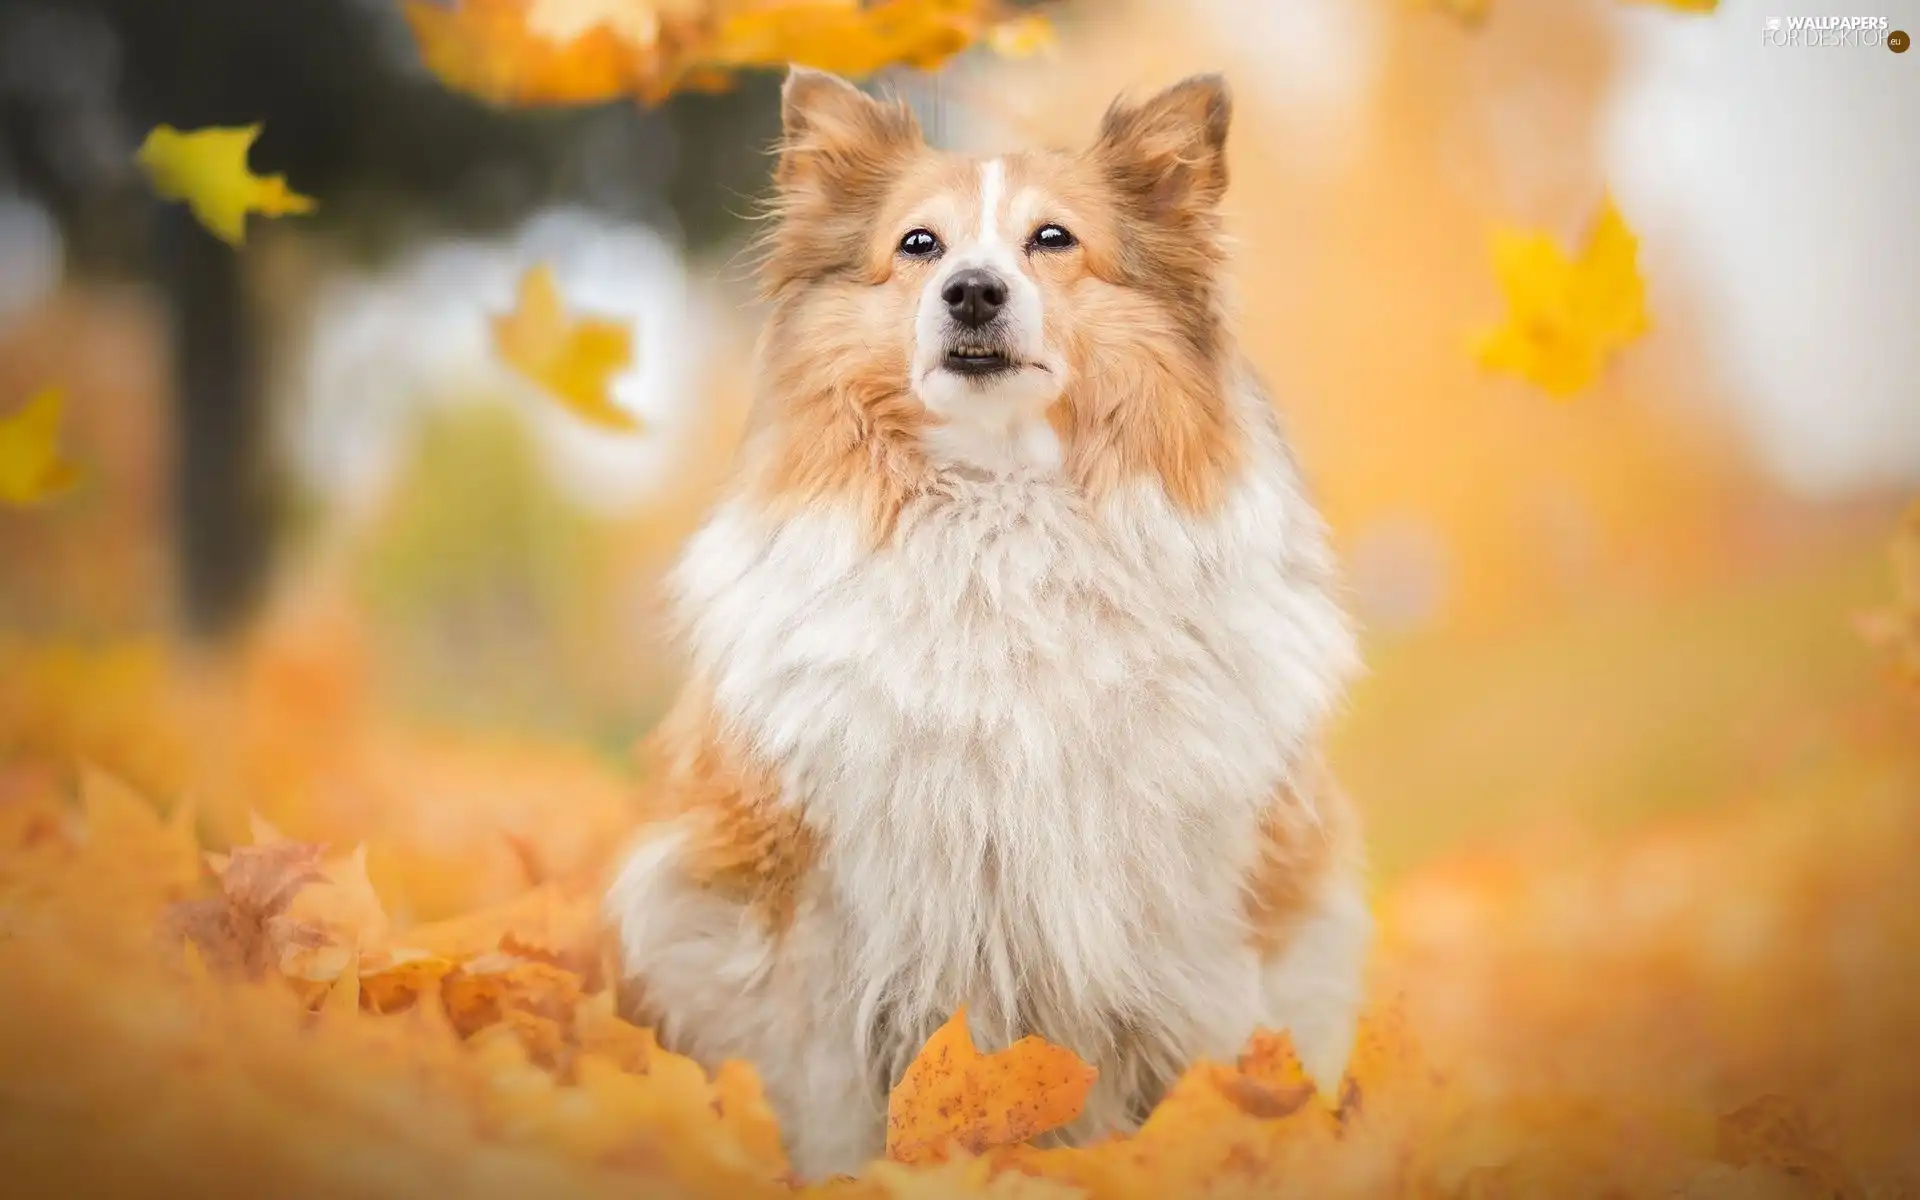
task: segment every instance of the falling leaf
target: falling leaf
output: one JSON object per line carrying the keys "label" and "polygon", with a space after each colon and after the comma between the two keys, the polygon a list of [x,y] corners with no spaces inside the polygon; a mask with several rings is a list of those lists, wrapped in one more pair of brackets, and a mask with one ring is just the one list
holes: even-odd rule
{"label": "falling leaf", "polygon": [[135,156],[160,197],[184,202],[207,229],[233,246],[244,244],[247,213],[256,211],[264,216],[311,213],[318,202],[290,190],[283,176],[256,176],[247,165],[248,152],[264,127],[258,123],[244,127],[203,129],[185,133],[165,124],[152,129]]}
{"label": "falling leaf", "polygon": [[77,484],[80,474],[76,466],[59,455],[58,438],[64,407],[64,393],[53,387],[41,391],[13,412],[0,418],[0,505],[23,507],[45,503],[63,496]]}
{"label": "falling leaf", "polygon": [[[402,9],[428,70],[447,86],[497,105],[526,106],[591,104],[645,91],[660,68],[654,41],[628,40],[635,29],[647,29],[645,21],[600,18],[582,26],[581,5],[535,4],[530,12],[528,0],[402,0]],[[641,6],[601,4],[596,9]]]}
{"label": "falling leaf", "polygon": [[775,67],[790,63],[860,78],[897,63],[929,71],[960,52],[992,28],[986,14],[999,11],[996,4],[932,3],[927,0],[887,0],[865,5],[837,0],[814,0],[747,9],[724,20],[703,57],[710,63],[732,68]]}
{"label": "falling leaf", "polygon": [[1637,241],[1612,201],[1608,199],[1578,260],[1572,260],[1545,234],[1499,230],[1492,241],[1495,272],[1510,309],[1505,323],[1477,338],[1474,354],[1482,369],[1524,377],[1558,398],[1572,396],[1596,379],[1611,354],[1649,330],[1644,285],[1636,266]]}
{"label": "falling leaf", "polygon": [[492,320],[494,346],[505,361],[589,423],[609,430],[632,431],[642,428],[639,419],[615,403],[608,392],[612,378],[632,364],[631,333],[625,322],[593,318],[570,318],[563,310],[561,297],[551,269],[543,265],[528,270],[521,279],[516,309]]}
{"label": "falling leaf", "polygon": [[1024,1142],[1077,1118],[1095,1079],[1095,1071],[1070,1052],[1030,1036],[995,1054],[980,1055],[967,1029],[964,1006],[929,1039],[891,1094],[888,1107],[887,1157],[903,1163],[939,1162],[955,1143],[968,1153]]}
{"label": "falling leaf", "polygon": [[1051,27],[1039,14],[1018,14],[1002,0],[759,0],[755,3],[713,4],[692,0],[403,0],[403,8],[427,69],[448,86],[494,104],[514,106],[579,105],[629,96],[654,105],[676,92],[724,90],[740,69],[776,69],[795,63],[862,77],[896,64],[930,70],[978,42],[1012,57],[1034,53],[1051,44]]}

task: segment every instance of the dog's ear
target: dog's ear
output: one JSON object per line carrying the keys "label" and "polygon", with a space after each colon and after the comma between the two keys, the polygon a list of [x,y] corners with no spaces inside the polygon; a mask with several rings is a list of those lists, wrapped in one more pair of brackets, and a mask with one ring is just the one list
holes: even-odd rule
{"label": "dog's ear", "polygon": [[1092,154],[1116,189],[1155,216],[1168,216],[1183,210],[1212,210],[1227,188],[1225,145],[1231,117],[1231,97],[1223,75],[1212,73],[1192,76],[1137,104],[1117,99],[1104,116]]}
{"label": "dog's ear", "polygon": [[923,144],[917,121],[903,103],[877,101],[835,74],[797,66],[791,68],[782,90],[782,140],[774,179],[783,190],[811,188],[827,192],[856,191],[885,176],[902,155]]}

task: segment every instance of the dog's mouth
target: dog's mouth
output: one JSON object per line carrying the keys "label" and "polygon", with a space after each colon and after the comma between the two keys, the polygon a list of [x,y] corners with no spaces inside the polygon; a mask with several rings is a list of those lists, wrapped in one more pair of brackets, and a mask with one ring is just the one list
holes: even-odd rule
{"label": "dog's mouth", "polygon": [[943,366],[949,371],[969,377],[988,377],[1018,370],[1023,364],[1000,348],[982,344],[960,344],[949,348],[944,357]]}

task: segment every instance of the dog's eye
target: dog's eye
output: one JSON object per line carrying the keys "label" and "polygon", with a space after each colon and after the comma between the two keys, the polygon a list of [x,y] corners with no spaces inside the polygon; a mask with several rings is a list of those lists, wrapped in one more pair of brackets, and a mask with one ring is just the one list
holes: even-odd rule
{"label": "dog's eye", "polygon": [[906,234],[899,243],[899,252],[904,255],[916,258],[927,258],[938,254],[942,248],[940,241],[932,232],[923,228],[917,228]]}
{"label": "dog's eye", "polygon": [[1061,225],[1049,223],[1038,228],[1032,236],[1030,245],[1034,248],[1048,250],[1063,250],[1076,244],[1076,238]]}

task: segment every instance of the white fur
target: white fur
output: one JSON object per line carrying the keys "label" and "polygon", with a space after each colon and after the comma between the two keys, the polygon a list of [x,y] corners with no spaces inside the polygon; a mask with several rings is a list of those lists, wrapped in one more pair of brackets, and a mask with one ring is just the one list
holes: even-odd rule
{"label": "white fur", "polygon": [[628,972],[641,981],[669,1045],[709,1062],[739,1056],[758,1065],[801,1173],[851,1171],[882,1148],[885,1093],[931,1031],[964,1002],[983,1050],[1035,1031],[1097,1065],[1101,1076],[1074,1136],[1131,1127],[1157,1090],[1198,1056],[1232,1057],[1256,1027],[1293,1028],[1316,1079],[1336,1087],[1351,1039],[1369,920],[1356,878],[1336,872],[1279,954],[1265,961],[1251,948],[1242,891],[1264,809],[1303,761],[1355,663],[1354,639],[1331,591],[1325,535],[1295,476],[1270,407],[1247,380],[1236,410],[1254,451],[1224,508],[1203,520],[1180,514],[1157,487],[1140,484],[1096,510],[1049,465],[1012,464],[996,474],[954,470],[903,514],[894,544],[871,552],[847,513],[820,511],[777,524],[740,499],[725,503],[689,544],[675,578],[695,668],[713,682],[721,718],[761,761],[779,765],[786,801],[799,807],[825,847],[789,930],[771,938],[745,913],[689,884],[676,867],[679,833],[663,829],[632,854],[609,900]]}
{"label": "white fur", "polygon": [[[928,441],[936,461],[977,467],[1058,466],[1060,448],[1043,415],[1066,387],[1068,376],[1065,357],[1046,346],[1043,296],[1028,270],[1023,248],[1001,232],[1022,214],[1006,195],[1004,162],[994,158],[979,164],[981,207],[974,224],[949,247],[923,289],[915,315],[914,393],[940,421]],[[990,269],[1006,284],[1009,294],[1003,317],[1013,352],[1030,365],[1010,375],[985,381],[959,376],[942,366],[948,349],[969,335],[954,326],[941,293],[955,272],[974,268]]]}

